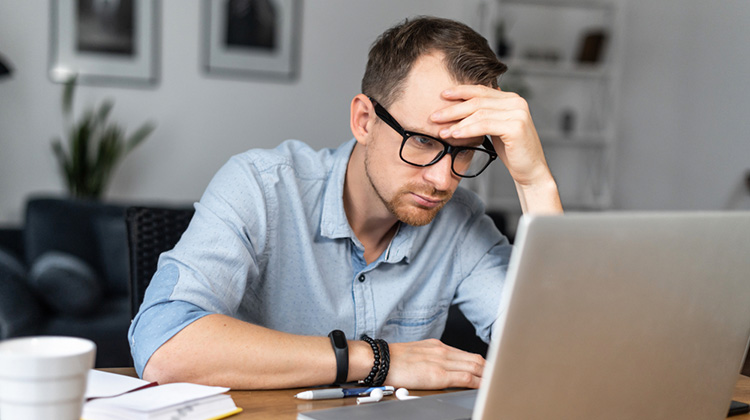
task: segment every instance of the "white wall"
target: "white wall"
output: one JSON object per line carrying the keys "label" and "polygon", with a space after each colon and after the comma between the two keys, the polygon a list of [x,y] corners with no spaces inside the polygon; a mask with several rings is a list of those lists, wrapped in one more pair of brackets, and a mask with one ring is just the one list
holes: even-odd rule
{"label": "white wall", "polygon": [[[78,86],[76,108],[96,103],[106,96],[115,99],[114,117],[132,129],[147,119],[155,120],[159,127],[149,139],[125,159],[116,174],[107,197],[114,200],[163,200],[183,203],[197,200],[214,173],[232,155],[254,147],[272,147],[289,138],[301,139],[317,147],[334,147],[352,137],[348,124],[349,102],[357,94],[369,46],[382,31],[405,17],[417,14],[428,14],[459,18],[466,12],[461,7],[477,1],[392,0],[384,1],[350,0],[303,0],[300,78],[292,82],[270,82],[265,79],[207,77],[199,68],[202,4],[199,0],[162,0],[161,81],[152,89]],[[0,52],[11,61],[16,70],[12,78],[0,82],[0,223],[17,223],[22,219],[24,202],[30,193],[48,192],[62,194],[64,190],[50,147],[51,138],[61,133],[60,97],[63,87],[48,80],[49,1],[0,0]]]}
{"label": "white wall", "polygon": [[[335,146],[351,137],[348,125],[348,101],[357,93],[370,42],[387,27],[408,15],[431,14],[457,18],[473,17],[476,0],[311,0],[303,1],[301,60],[301,76],[293,83],[270,83],[266,80],[206,77],[199,68],[201,2],[197,0],[162,0],[161,82],[151,90],[81,86],[78,91],[78,109],[109,96],[116,100],[113,116],[131,128],[150,118],[158,123],[157,131],[142,146],[126,158],[115,177],[108,198],[120,200],[164,200],[184,203],[198,199],[213,174],[231,155],[253,147],[271,147],[288,138],[300,138],[317,147]],[[622,209],[716,209],[730,206],[750,208],[746,195],[733,196],[750,161],[750,56],[745,52],[750,41],[750,2],[743,0],[702,1],[698,0],[633,0],[623,4],[625,15],[624,63],[620,129],[622,135],[616,169],[615,203]],[[20,222],[27,195],[42,192],[62,193],[63,189],[50,148],[50,139],[62,131],[59,104],[62,87],[48,80],[49,1],[0,0],[0,52],[11,61],[17,71],[11,79],[0,82],[0,224]]]}
{"label": "white wall", "polygon": [[618,207],[626,209],[750,209],[750,200],[743,186],[744,173],[750,168],[750,42],[750,2],[743,0],[704,1],[696,0],[632,0],[627,5],[625,46],[620,126],[622,138],[617,159],[615,200]]}

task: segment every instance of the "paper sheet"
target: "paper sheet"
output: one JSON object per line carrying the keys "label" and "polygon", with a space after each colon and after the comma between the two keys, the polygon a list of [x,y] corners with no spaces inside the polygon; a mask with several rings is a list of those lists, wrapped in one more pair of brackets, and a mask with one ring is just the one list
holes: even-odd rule
{"label": "paper sheet", "polygon": [[94,400],[87,403],[87,406],[95,407],[100,406],[121,407],[137,411],[146,412],[150,412],[167,408],[171,406],[182,405],[191,401],[221,394],[230,390],[229,388],[209,386],[185,383],[173,383],[148,388],[143,390],[125,394],[117,397]]}
{"label": "paper sheet", "polygon": [[149,384],[149,382],[144,380],[128,376],[111,373],[92,369],[89,371],[87,388],[85,396],[85,399],[115,396]]}

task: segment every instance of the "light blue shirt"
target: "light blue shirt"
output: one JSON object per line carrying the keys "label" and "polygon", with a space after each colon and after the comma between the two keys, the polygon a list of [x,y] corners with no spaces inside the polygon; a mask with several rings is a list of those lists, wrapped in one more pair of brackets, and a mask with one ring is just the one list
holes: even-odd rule
{"label": "light blue shirt", "polygon": [[350,227],[343,206],[343,189],[348,160],[355,143],[354,139],[335,149],[316,151],[298,141],[286,141],[273,150],[251,150],[231,158],[216,175],[197,204],[194,219],[174,249],[161,255],[156,274],[146,291],[145,299],[129,330],[129,342],[139,376],[154,351],[185,326],[206,315],[218,313],[266,327],[295,334],[326,336],[333,329],[342,329],[350,340],[365,334],[397,343],[440,337],[445,327],[449,305],[456,302],[484,341],[488,341],[497,313],[511,247],[489,218],[476,195],[460,187],[431,223],[421,228],[402,224],[384,253],[372,264],[365,264],[362,245]]}

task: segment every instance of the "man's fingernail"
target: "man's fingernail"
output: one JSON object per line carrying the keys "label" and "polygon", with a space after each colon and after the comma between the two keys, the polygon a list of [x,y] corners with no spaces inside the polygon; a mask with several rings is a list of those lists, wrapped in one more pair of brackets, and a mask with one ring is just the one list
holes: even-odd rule
{"label": "man's fingernail", "polygon": [[449,136],[450,134],[450,130],[448,129],[444,129],[440,131],[440,136],[443,138],[445,138]]}
{"label": "man's fingernail", "polygon": [[451,96],[453,93],[454,92],[450,89],[448,89],[444,91],[443,94],[447,96]]}
{"label": "man's fingernail", "polygon": [[440,119],[441,115],[440,111],[433,113],[431,117],[433,120],[437,120]]}

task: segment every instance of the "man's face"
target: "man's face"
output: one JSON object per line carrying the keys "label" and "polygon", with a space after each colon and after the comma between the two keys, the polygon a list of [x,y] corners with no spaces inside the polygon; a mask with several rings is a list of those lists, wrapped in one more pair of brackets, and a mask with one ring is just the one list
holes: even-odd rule
{"label": "man's face", "polygon": [[[447,155],[435,164],[427,167],[416,167],[405,162],[398,156],[403,137],[382,121],[377,121],[373,130],[373,137],[368,143],[365,154],[365,172],[375,192],[387,208],[401,221],[410,225],[421,226],[430,223],[439,211],[452,196],[461,179],[451,172],[451,156]],[[404,129],[438,137],[439,130],[448,126],[435,124],[430,121],[431,114],[452,103],[441,98],[442,91],[456,84],[444,67],[441,55],[424,55],[416,61],[407,79],[403,95],[394,103],[388,107],[388,111],[401,125]],[[447,140],[453,144],[463,144],[452,139]]]}

